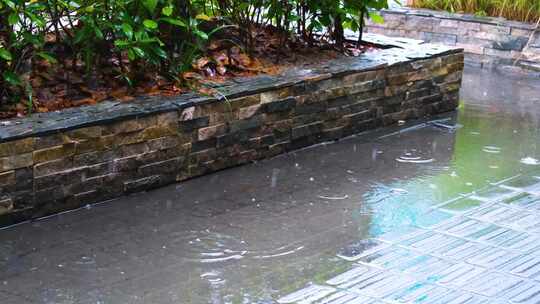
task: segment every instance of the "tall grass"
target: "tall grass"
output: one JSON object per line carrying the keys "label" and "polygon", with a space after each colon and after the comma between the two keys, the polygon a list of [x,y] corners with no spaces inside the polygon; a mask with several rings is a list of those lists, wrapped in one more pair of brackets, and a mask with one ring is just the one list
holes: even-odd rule
{"label": "tall grass", "polygon": [[512,20],[531,22],[536,22],[540,17],[540,0],[414,0],[413,7],[446,10],[452,12],[469,13],[479,15],[484,15],[498,17],[503,17]]}

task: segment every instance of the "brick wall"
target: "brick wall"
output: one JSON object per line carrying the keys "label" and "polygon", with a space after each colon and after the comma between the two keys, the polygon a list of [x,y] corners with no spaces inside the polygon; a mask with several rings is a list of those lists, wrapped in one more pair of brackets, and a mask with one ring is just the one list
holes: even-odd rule
{"label": "brick wall", "polygon": [[455,50],[419,60],[400,62],[389,66],[381,65],[365,70],[313,75],[301,81],[294,81],[235,98],[183,103],[172,109],[125,117],[109,122],[87,122],[83,125],[37,132],[35,121],[30,132],[18,134],[0,143],[0,223],[4,225],[38,217],[135,192],[147,190],[259,159],[271,157],[288,151],[357,133],[396,122],[451,110],[457,107],[463,64],[463,53]]}
{"label": "brick wall", "polygon": [[465,62],[489,67],[500,65],[515,65],[522,68],[540,71],[540,29],[533,24],[510,21],[500,18],[480,17],[427,10],[416,10],[404,8],[385,11],[381,12],[385,20],[385,24],[378,24],[370,23],[367,28],[367,32],[396,37],[404,37],[422,40],[431,43],[440,43],[463,48],[467,54]]}

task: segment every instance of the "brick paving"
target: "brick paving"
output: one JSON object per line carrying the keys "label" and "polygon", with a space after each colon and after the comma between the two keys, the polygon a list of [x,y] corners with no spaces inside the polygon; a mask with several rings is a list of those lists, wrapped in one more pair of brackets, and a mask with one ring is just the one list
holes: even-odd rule
{"label": "brick paving", "polygon": [[[505,303],[540,303],[540,205],[540,177],[530,176],[518,176],[482,191],[461,198],[480,202],[479,206],[455,212],[453,216],[434,225],[389,232],[378,237],[355,244],[357,250],[349,250],[337,256],[351,262],[350,269],[320,284],[313,284],[279,299],[277,303],[326,304],[426,303],[434,304]],[[436,208],[446,209],[454,201]]]}

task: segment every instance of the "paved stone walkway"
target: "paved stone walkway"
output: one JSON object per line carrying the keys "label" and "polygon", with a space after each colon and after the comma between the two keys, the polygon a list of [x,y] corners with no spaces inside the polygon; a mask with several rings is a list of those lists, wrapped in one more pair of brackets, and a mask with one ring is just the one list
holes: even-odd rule
{"label": "paved stone walkway", "polygon": [[[408,230],[391,232],[374,239],[365,240],[353,245],[338,256],[353,263],[349,270],[326,281],[324,285],[312,285],[281,298],[278,303],[358,304],[397,303],[463,304],[468,303],[540,303],[540,177],[530,176],[520,176],[494,185],[488,189],[459,199],[477,201],[479,206],[459,212],[452,217],[429,227],[412,227]],[[456,200],[447,204],[457,204]]]}

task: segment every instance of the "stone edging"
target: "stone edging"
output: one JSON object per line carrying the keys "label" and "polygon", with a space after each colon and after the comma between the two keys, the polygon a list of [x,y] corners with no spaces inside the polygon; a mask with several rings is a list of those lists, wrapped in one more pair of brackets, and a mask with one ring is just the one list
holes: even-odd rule
{"label": "stone edging", "polygon": [[461,49],[366,34],[370,42],[393,47],[365,54],[359,57],[341,59],[311,67],[294,69],[278,77],[261,76],[234,80],[215,88],[222,94],[213,98],[190,94],[166,98],[154,97],[141,98],[131,103],[109,102],[52,113],[38,114],[25,118],[0,122],[0,225],[6,225],[157,187],[326,141],[337,139],[381,126],[451,110],[457,107],[463,66],[463,53]]}
{"label": "stone edging", "polygon": [[514,67],[540,72],[540,29],[536,28],[536,24],[526,23],[507,20],[503,18],[485,17],[463,14],[455,14],[446,12],[420,9],[397,8],[381,11],[386,23],[382,24],[368,23],[367,32],[397,37],[404,37],[421,40],[430,43],[441,43],[452,46],[463,48],[467,54],[466,59],[467,63],[484,67],[496,67],[502,65],[507,68]]}

